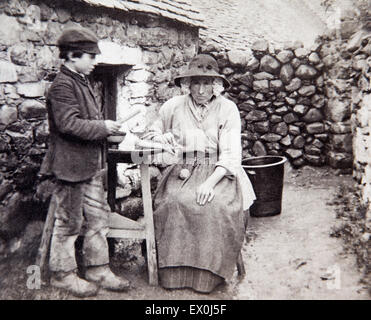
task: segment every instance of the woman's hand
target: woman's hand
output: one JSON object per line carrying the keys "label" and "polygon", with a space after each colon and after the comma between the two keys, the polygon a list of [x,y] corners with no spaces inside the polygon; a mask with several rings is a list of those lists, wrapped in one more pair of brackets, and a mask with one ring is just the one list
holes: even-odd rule
{"label": "woman's hand", "polygon": [[159,142],[164,144],[177,145],[176,140],[174,136],[171,132],[167,132],[167,133],[161,135],[154,138],[153,140],[157,142]]}
{"label": "woman's hand", "polygon": [[171,132],[167,132],[167,133],[161,135],[154,138],[153,141],[161,143],[164,145],[164,149],[170,153],[174,155],[175,155],[175,149],[178,144],[174,136]]}
{"label": "woman's hand", "polygon": [[226,174],[227,170],[223,167],[219,166],[217,166],[212,174],[208,177],[206,181],[204,182],[197,188],[196,193],[196,201],[199,205],[203,205],[207,202],[211,202],[215,195],[214,190],[215,187],[219,182]]}
{"label": "woman's hand", "polygon": [[207,201],[208,202],[211,202],[215,195],[214,190],[214,186],[213,186],[209,183],[206,181],[203,183],[197,188],[196,193],[196,200],[197,204],[201,205],[205,205]]}

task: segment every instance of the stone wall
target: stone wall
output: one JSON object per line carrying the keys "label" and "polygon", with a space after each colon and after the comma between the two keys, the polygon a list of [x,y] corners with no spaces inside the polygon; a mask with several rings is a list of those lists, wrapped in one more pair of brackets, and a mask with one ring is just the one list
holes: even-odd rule
{"label": "stone wall", "polygon": [[239,106],[242,121],[243,151],[243,157],[266,155],[286,155],[293,165],[297,167],[307,164],[312,165],[322,165],[326,163],[325,150],[328,140],[328,127],[325,122],[324,110],[326,103],[324,94],[323,65],[319,55],[320,45],[315,45],[310,49],[304,48],[302,43],[298,42],[286,45],[283,50],[273,48],[265,40],[254,42],[250,50],[241,51],[237,50],[223,50],[207,44],[201,46],[201,51],[213,55],[217,60],[223,74],[230,80],[232,87],[228,92],[229,97]]}
{"label": "stone wall", "polygon": [[325,88],[325,92],[327,100],[327,104],[325,111],[327,122],[329,126],[329,138],[328,163],[335,168],[351,168],[353,159],[352,154],[352,136],[350,120],[351,114],[351,99],[352,75],[353,72],[350,58],[345,49],[345,41],[333,35],[323,38],[324,43],[321,49],[321,57],[326,69],[324,74]]}
{"label": "stone wall", "polygon": [[74,25],[81,25],[94,31],[102,42],[114,44],[116,51],[110,57],[116,61],[119,55],[121,59],[120,63],[134,65],[129,70],[118,74],[118,108],[128,108],[136,104],[142,104],[155,111],[161,103],[179,92],[176,87],[169,85],[170,80],[198,51],[198,30],[169,20],[146,14],[117,12],[110,9],[99,9],[67,1],[8,0],[0,2],[0,249],[2,239],[8,239],[19,235],[24,230],[27,222],[40,212],[45,215],[45,204],[52,189],[52,185],[49,180],[42,181],[38,175],[40,164],[47,148],[48,129],[44,94],[57,72],[61,63],[55,43],[64,28]]}
{"label": "stone wall", "polygon": [[351,123],[353,138],[353,153],[354,157],[353,164],[353,175],[362,204],[369,208],[367,210],[366,223],[369,231],[371,228],[371,30],[365,31],[363,30],[354,35],[348,43],[346,48],[348,53],[352,52],[352,67],[354,71],[354,81],[352,85],[352,108]]}
{"label": "stone wall", "polygon": [[371,68],[371,28],[369,6],[364,7],[360,5],[356,6],[351,10],[344,11],[337,29],[330,34],[322,38],[322,44],[321,54],[325,69],[324,76],[327,100],[326,115],[330,130],[328,159],[331,166],[340,168],[349,167],[353,168],[353,175],[361,204],[367,208],[366,224],[371,228],[371,155],[371,88],[370,84]]}

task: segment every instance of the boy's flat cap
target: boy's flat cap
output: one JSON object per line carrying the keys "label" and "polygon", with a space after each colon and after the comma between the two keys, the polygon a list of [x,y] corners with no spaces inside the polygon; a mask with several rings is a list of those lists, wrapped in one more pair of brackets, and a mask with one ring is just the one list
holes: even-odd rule
{"label": "boy's flat cap", "polygon": [[57,41],[57,46],[61,48],[68,49],[75,49],[80,50],[84,52],[95,54],[101,53],[98,44],[98,39],[92,31],[88,29],[80,27],[72,27],[64,30],[62,34]]}

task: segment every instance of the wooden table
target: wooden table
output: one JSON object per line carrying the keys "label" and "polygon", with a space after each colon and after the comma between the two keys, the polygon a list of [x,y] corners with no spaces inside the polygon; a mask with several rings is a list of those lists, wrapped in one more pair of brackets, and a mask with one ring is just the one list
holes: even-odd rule
{"label": "wooden table", "polygon": [[[107,152],[107,161],[108,165],[107,178],[107,193],[108,203],[112,209],[110,220],[110,230],[107,237],[120,238],[133,238],[146,240],[148,270],[149,282],[152,285],[158,285],[157,256],[154,232],[153,216],[149,166],[150,162],[150,157],[163,150],[159,149],[125,150],[119,150],[111,146]],[[116,209],[115,200],[116,202],[117,172],[117,163],[138,163],[140,168],[143,205],[144,216],[143,223],[139,223],[115,213]]]}

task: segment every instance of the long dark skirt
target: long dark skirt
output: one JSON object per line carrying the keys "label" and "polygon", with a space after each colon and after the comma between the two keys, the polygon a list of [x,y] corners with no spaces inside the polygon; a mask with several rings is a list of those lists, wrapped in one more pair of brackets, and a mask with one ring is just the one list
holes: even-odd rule
{"label": "long dark skirt", "polygon": [[[231,277],[235,268],[238,255],[241,249],[244,237],[244,218],[242,208],[242,197],[239,184],[235,178],[225,177],[215,187],[215,197],[211,202],[201,206],[196,203],[196,188],[210,176],[215,169],[215,164],[198,164],[194,166],[189,164],[177,164],[167,168],[155,194],[154,205],[155,210],[154,215],[156,241],[157,245],[160,280],[161,285],[168,288],[174,288],[191,287],[198,291],[209,292],[222,281]],[[182,180],[179,176],[180,171],[185,168],[191,173],[188,179]]]}
{"label": "long dark skirt", "polygon": [[159,275],[161,286],[169,289],[190,288],[198,292],[205,293],[209,293],[215,289],[218,285],[224,282],[223,278],[207,270],[200,269],[192,267],[171,267],[167,268],[159,268]]}

